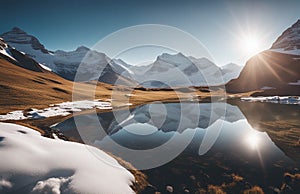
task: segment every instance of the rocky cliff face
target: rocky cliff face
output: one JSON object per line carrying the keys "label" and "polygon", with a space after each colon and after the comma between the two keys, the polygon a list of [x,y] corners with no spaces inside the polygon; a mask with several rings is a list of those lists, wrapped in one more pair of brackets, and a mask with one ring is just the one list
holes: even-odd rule
{"label": "rocky cliff face", "polygon": [[300,49],[300,20],[298,20],[298,21],[285,31],[282,34],[273,44],[271,48],[272,49],[282,49],[288,51],[293,50]]}
{"label": "rocky cliff face", "polygon": [[47,54],[50,52],[46,49],[45,49],[44,45],[41,44],[37,38],[33,36],[28,34],[19,28],[18,27],[14,27],[12,30],[1,35],[1,36],[6,42],[11,44],[12,46],[15,44],[29,44],[35,50],[39,50],[44,53]]}

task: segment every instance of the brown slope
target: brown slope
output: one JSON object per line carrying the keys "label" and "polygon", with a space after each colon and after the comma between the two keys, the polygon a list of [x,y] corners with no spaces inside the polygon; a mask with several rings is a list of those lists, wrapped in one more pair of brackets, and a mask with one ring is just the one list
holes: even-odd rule
{"label": "brown slope", "polygon": [[[6,113],[13,110],[17,110],[29,108],[39,108],[48,107],[49,104],[57,103],[65,101],[70,101],[72,98],[73,82],[64,79],[53,73],[48,71],[44,71],[40,72],[34,71],[15,65],[4,59],[0,58],[0,114]],[[81,83],[77,83],[81,88],[77,91],[80,97],[85,98],[94,90],[94,85]],[[97,89],[96,96],[98,98],[110,95],[110,91],[104,87],[100,86]]]}
{"label": "brown slope", "polygon": [[260,90],[262,87],[267,86],[277,88],[273,90],[267,90],[259,94],[264,95],[270,94],[273,95],[300,95],[300,86],[289,85],[288,83],[293,82],[297,82],[297,80],[300,80],[300,61],[299,56],[285,54],[269,51],[265,51],[257,55],[256,55],[249,60],[248,61],[237,79],[231,80],[226,86],[227,92],[234,93],[246,92],[256,90]]}

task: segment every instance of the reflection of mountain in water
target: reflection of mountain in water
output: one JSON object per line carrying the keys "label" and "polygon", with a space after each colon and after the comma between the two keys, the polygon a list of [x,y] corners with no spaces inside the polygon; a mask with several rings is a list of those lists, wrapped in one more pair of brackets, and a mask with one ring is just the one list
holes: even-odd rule
{"label": "reflection of mountain in water", "polygon": [[[237,107],[224,103],[170,103],[166,104],[148,104],[132,109],[129,111],[125,110],[115,111],[114,113],[110,112],[98,114],[98,118],[94,115],[84,115],[76,116],[77,126],[79,128],[84,128],[84,131],[82,135],[91,137],[94,141],[96,136],[99,141],[107,134],[111,135],[116,133],[126,126],[137,123],[148,124],[152,126],[157,130],[164,132],[176,131],[180,133],[187,129],[206,128],[221,118],[226,121],[233,122],[244,118],[244,117]],[[76,139],[81,139],[78,133],[75,125],[74,118],[70,118],[54,127],[64,132],[68,136],[74,137]],[[99,122],[106,133],[99,132]],[[90,135],[86,134],[93,133]]]}
{"label": "reflection of mountain in water", "polygon": [[116,132],[123,127],[135,123],[147,123],[151,125],[164,132],[176,131],[180,133],[189,128],[193,129],[198,128],[206,128],[222,117],[231,122],[244,118],[236,106],[227,105],[224,103],[205,103],[201,104],[191,103],[170,103],[168,104],[150,104],[138,107],[130,112],[132,113],[124,112],[120,112],[116,113],[116,116],[122,118],[121,123],[115,122],[117,121],[112,122],[107,131],[111,134]]}
{"label": "reflection of mountain in water", "polygon": [[267,132],[267,133],[274,143],[289,157],[298,162],[300,162],[300,122],[299,118],[300,114],[300,107],[297,105],[289,105],[269,103],[254,102],[250,102],[232,101],[231,104],[238,106],[247,119],[247,120],[252,127],[258,130]]}

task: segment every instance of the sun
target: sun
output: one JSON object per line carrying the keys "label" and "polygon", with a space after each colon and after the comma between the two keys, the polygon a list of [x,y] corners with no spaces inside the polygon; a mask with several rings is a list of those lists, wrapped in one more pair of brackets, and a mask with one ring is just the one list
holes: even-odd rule
{"label": "sun", "polygon": [[242,52],[243,50],[244,54],[249,55],[255,54],[259,52],[261,47],[261,42],[258,37],[253,34],[244,34],[240,39],[240,44],[239,42]]}
{"label": "sun", "polygon": [[243,41],[245,46],[245,50],[249,52],[253,52],[257,50],[258,50],[259,46],[259,44],[257,38],[253,37],[249,36],[251,37],[247,37],[243,39],[245,40]]}

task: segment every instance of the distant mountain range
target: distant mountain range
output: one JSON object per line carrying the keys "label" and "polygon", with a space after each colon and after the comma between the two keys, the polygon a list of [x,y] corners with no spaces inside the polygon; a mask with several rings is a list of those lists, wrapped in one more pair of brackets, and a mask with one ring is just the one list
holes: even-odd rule
{"label": "distant mountain range", "polygon": [[[111,59],[103,53],[95,51],[83,46],[78,47],[75,51],[66,51],[60,50],[54,51],[50,51],[45,48],[36,37],[28,34],[19,28],[15,27],[10,31],[0,35],[7,44],[30,57],[42,65],[49,68],[54,72],[66,79],[73,81],[77,72],[80,71],[80,77],[76,77],[76,81],[81,81],[98,80],[105,83],[114,84],[118,79],[118,84],[133,85],[137,85],[137,81],[141,86],[151,88],[173,87],[180,86],[197,86],[218,85],[223,84],[238,76],[242,67],[235,64],[230,64],[220,68],[208,59],[204,58],[197,59],[193,57],[188,57],[180,53],[173,55],[167,54],[163,54],[157,57],[156,61],[146,66],[136,66],[128,64],[120,59]],[[77,69],[81,63],[84,63],[84,68]]]}
{"label": "distant mountain range", "polygon": [[[229,64],[222,67],[219,67],[206,58],[196,58],[179,53],[173,55],[165,53],[157,57],[154,62],[144,66],[136,66],[128,64],[120,59],[111,59],[103,53],[88,48],[83,46],[79,47],[74,51],[48,51],[39,41],[36,37],[30,35],[18,28],[14,28],[10,31],[0,35],[4,39],[0,41],[0,56],[10,62],[27,69],[35,71],[45,71],[44,69],[50,70],[62,77],[68,80],[73,81],[78,70],[81,76],[77,77],[76,81],[83,81],[98,80],[105,83],[113,84],[118,80],[117,84],[135,86],[139,85],[148,88],[163,88],[180,86],[185,87],[196,86],[221,85],[225,84],[227,92],[232,93],[237,93],[253,91],[258,91],[253,95],[300,95],[300,20],[299,20],[285,31],[282,34],[273,44],[271,48],[256,55],[249,59],[243,69],[239,66],[235,64]],[[81,63],[84,68],[77,69]]]}
{"label": "distant mountain range", "polygon": [[285,31],[282,34],[273,44],[271,48],[256,55],[249,59],[237,79],[232,80],[225,85],[228,92],[236,93],[257,90],[262,90],[254,95],[300,95],[300,20],[299,20]]}

